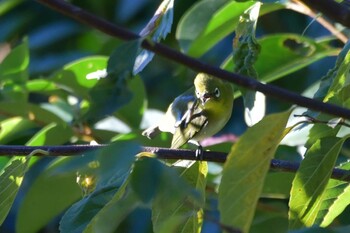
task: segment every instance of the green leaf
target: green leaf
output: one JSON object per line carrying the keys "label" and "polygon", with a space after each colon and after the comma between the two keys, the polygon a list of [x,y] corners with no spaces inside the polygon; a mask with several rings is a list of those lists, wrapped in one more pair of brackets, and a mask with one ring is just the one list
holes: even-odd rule
{"label": "green leaf", "polygon": [[16,6],[20,4],[25,0],[13,0],[11,1],[4,1],[0,2],[0,15],[3,15],[8,12],[12,9],[16,7]]}
{"label": "green leaf", "polygon": [[188,10],[179,22],[176,33],[176,37],[180,44],[181,49],[190,55],[198,57],[205,53],[207,51],[221,39],[231,33],[237,25],[240,15],[255,2],[251,1],[240,3],[234,1],[218,0],[205,0],[199,2]]}
{"label": "green leaf", "polygon": [[90,89],[97,85],[99,79],[97,78],[87,79],[92,73],[102,71],[106,69],[108,58],[103,56],[93,56],[77,60],[64,66],[64,68],[56,73],[54,75],[50,80],[63,89],[74,95],[91,101],[93,97],[92,98],[89,94]]}
{"label": "green leaf", "polygon": [[[199,192],[199,203],[201,207],[203,207],[205,202],[206,179],[208,171],[208,165],[206,161],[202,162],[197,162],[189,168],[185,168],[183,172],[181,173],[181,177],[186,181]],[[180,228],[182,232],[196,232],[200,233],[202,228],[204,212],[203,208],[199,208],[195,214],[193,214],[184,221]],[[186,207],[190,210],[195,211],[196,209]],[[177,214],[181,216],[181,213]],[[176,221],[176,218],[173,220]]]}
{"label": "green leaf", "polygon": [[26,90],[25,89],[24,85],[20,84],[14,83],[11,81],[7,81],[9,82],[5,82],[2,86],[2,89],[0,95],[0,99],[2,99],[4,101],[10,101],[12,100],[20,102],[27,102],[28,94]]}
{"label": "green leaf", "polygon": [[131,177],[131,186],[134,192],[139,199],[144,203],[148,203],[152,200],[159,189],[161,177],[161,172],[160,172],[162,168],[160,163],[156,162],[152,159],[146,158],[135,162],[133,171]]}
{"label": "green leaf", "polygon": [[[277,201],[273,199],[269,199],[267,202],[263,202],[262,205],[257,208],[250,231],[250,233],[280,233],[288,231],[288,218],[287,216],[288,208],[284,203]],[[282,183],[282,179],[280,179],[280,183]]]}
{"label": "green leaf", "polygon": [[40,92],[38,93],[60,90],[58,86],[52,81],[44,79],[33,79],[35,80],[31,80],[27,81],[25,87],[28,92]]}
{"label": "green leaf", "polygon": [[119,225],[134,209],[140,205],[139,201],[135,194],[131,190],[125,191],[128,184],[128,180],[126,180],[123,185],[119,188],[118,192],[113,196],[109,202],[105,205],[101,209],[92,219],[83,232],[86,233],[102,232],[106,233],[110,232],[111,233],[115,232],[115,231]]}
{"label": "green leaf", "polygon": [[[181,179],[168,168],[164,166],[159,190],[154,200],[152,208],[152,219],[154,232],[200,232],[203,219],[203,208],[205,200],[204,195],[206,185],[207,163],[205,162],[197,162],[189,168],[181,169]],[[167,228],[168,224],[172,227],[172,231]],[[183,183],[183,178],[187,183]],[[170,195],[172,199],[168,199]]]}
{"label": "green leaf", "polygon": [[328,182],[340,150],[345,139],[343,139],[332,137],[326,137],[318,140],[310,147],[305,156],[293,181],[289,205],[290,208],[289,213],[289,225],[290,229],[296,229],[307,226],[309,227],[315,224],[315,221],[321,206],[322,200],[322,195]]}
{"label": "green leaf", "polygon": [[[261,46],[260,54],[255,64],[255,68],[259,76],[259,80],[266,82],[270,82],[300,69],[323,58],[336,54],[338,49],[333,48],[324,43],[320,43],[308,38],[295,34],[274,34],[258,39],[258,42]],[[221,67],[226,70],[232,71],[234,66],[231,55],[229,56]]]}
{"label": "green leaf", "polygon": [[7,102],[0,102],[0,112],[3,114],[11,116],[19,116],[30,120],[37,125],[41,125],[42,126],[53,122],[65,124],[65,122],[59,117],[53,113],[40,107],[40,106],[33,104],[26,103],[20,102],[11,101]]}
{"label": "green leaf", "polygon": [[16,156],[11,159],[8,163],[0,172],[0,225],[2,224],[11,208],[16,196],[19,189],[22,183],[28,165],[29,157],[20,156]]}
{"label": "green leaf", "polygon": [[0,138],[0,142],[1,144],[5,144],[12,141],[20,138],[23,137],[32,135],[32,130],[37,128],[36,124],[28,120],[21,117],[12,117],[14,118],[9,118],[1,122]]}
{"label": "green leaf", "polygon": [[131,100],[132,95],[127,86],[127,79],[131,78],[131,74],[137,52],[140,46],[140,41],[134,41],[121,44],[112,54],[108,62],[107,71],[108,75],[106,78],[102,79],[88,92],[91,97],[91,105],[86,115],[91,123],[95,122],[113,113],[122,106]]}
{"label": "green leaf", "polygon": [[[292,173],[280,172],[272,172],[267,174],[261,196],[268,198],[272,198],[287,199],[289,198],[291,186],[292,186],[292,182],[294,178],[294,174]],[[280,181],[283,180],[283,182]]]}
{"label": "green leaf", "polygon": [[[319,210],[317,216],[315,220],[315,224],[319,225],[322,227],[326,227],[330,225],[336,217],[344,211],[344,210],[350,203],[349,194],[350,196],[350,187],[349,182],[342,181],[330,179],[322,195],[322,199]],[[350,168],[350,163],[348,162],[339,167],[342,169],[349,170]]]}
{"label": "green leaf", "polygon": [[51,123],[43,128],[32,137],[26,144],[27,146],[31,146],[52,145],[60,145],[65,143],[69,141],[69,139],[73,136],[73,132],[71,127],[68,127],[68,125],[59,124],[55,123]]}
{"label": "green leaf", "polygon": [[[31,185],[23,200],[19,210],[16,225],[16,232],[21,233],[21,232],[32,233],[37,232],[51,220],[71,205],[82,196],[81,190],[76,181],[77,177],[77,171],[57,172],[57,169],[69,162],[69,159],[59,159],[50,164],[50,165],[46,170],[42,171],[37,179]],[[85,166],[87,165],[81,162],[80,166]]]}
{"label": "green leaf", "polygon": [[144,113],[144,109],[145,110],[147,105],[146,96],[146,92],[143,81],[142,80],[139,76],[136,76],[130,80],[127,80],[127,85],[130,90],[132,93],[132,97],[130,101],[125,105],[118,109],[115,115],[118,118],[127,124],[134,129],[139,129]]}
{"label": "green leaf", "polygon": [[290,111],[269,115],[252,127],[247,130],[233,146],[224,166],[221,183],[219,189],[219,207],[222,223],[236,228],[240,228],[243,232],[248,232],[254,215],[256,205],[261,193],[266,175],[270,166],[270,162],[281,139],[290,113]]}
{"label": "green leaf", "polygon": [[350,42],[347,43],[347,44],[339,55],[335,68],[332,70],[334,71],[333,75],[329,77],[332,79],[332,83],[328,90],[327,94],[324,99],[324,101],[328,101],[329,99],[335,95],[344,88],[344,86],[348,85],[350,81],[350,74],[349,76],[350,68]]}
{"label": "green leaf", "polygon": [[[182,50],[193,56],[200,56],[204,54],[226,36],[233,32],[237,25],[242,14],[256,2],[254,1],[246,1],[242,2],[232,1],[218,1],[208,0],[199,2],[187,11],[180,21],[176,33],[176,37],[179,41]],[[260,16],[270,12],[284,8],[283,4],[277,3],[262,4]]]}
{"label": "green leaf", "polygon": [[[60,224],[60,230],[64,232],[81,232],[86,228],[92,228],[99,227],[100,220],[104,223],[105,216],[103,215],[104,211],[109,212],[109,204],[114,198],[118,199],[117,196],[122,195],[123,191],[119,191],[126,187],[123,186],[128,178],[132,164],[135,159],[135,155],[139,152],[140,148],[137,144],[130,142],[116,142],[105,147],[100,150],[88,152],[89,156],[94,155],[96,156],[96,160],[93,164],[97,167],[95,173],[97,182],[95,190],[83,199],[76,203],[70,208],[66,212],[62,218]],[[100,219],[101,215],[104,218]],[[106,210],[102,209],[107,208]]]}
{"label": "green leaf", "polygon": [[24,84],[27,81],[28,77],[28,73],[27,71],[29,63],[29,56],[28,41],[26,38],[22,43],[13,49],[1,63],[0,66],[0,81],[9,81],[12,83],[20,84]]}
{"label": "green leaf", "polygon": [[[43,128],[32,137],[26,144],[28,146],[33,146],[50,145],[50,146],[63,144],[69,141],[73,134],[72,128],[65,125],[55,123],[51,123]],[[31,166],[35,163],[41,158],[38,157],[33,157],[30,162],[29,166]]]}
{"label": "green leaf", "polygon": [[61,220],[59,228],[61,232],[81,233],[99,211],[104,208],[114,195],[119,187],[107,187],[109,188],[100,189],[71,206],[67,212],[64,215]]}

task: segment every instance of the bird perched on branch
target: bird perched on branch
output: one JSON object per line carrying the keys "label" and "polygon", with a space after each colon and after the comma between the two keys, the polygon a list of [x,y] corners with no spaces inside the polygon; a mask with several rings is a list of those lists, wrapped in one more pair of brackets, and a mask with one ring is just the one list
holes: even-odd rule
{"label": "bird perched on branch", "polygon": [[199,73],[194,80],[194,86],[176,98],[169,106],[164,116],[161,120],[158,125],[148,128],[141,134],[151,139],[161,132],[169,132],[173,134],[171,148],[175,149],[180,147],[189,141],[199,146],[200,146],[199,141],[200,141],[215,134],[223,128],[230,118],[231,116],[233,104],[233,89],[230,83],[227,82],[203,73]]}

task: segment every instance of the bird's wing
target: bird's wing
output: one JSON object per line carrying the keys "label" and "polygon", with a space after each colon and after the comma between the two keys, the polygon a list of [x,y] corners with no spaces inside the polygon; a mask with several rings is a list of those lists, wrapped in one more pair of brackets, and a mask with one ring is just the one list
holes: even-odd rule
{"label": "bird's wing", "polygon": [[175,133],[177,125],[181,122],[188,109],[188,106],[192,106],[193,102],[195,102],[196,99],[194,95],[194,90],[195,89],[191,88],[181,95],[177,97],[169,107],[164,117],[160,122],[158,126],[159,126],[160,131],[167,132]]}
{"label": "bird's wing", "polygon": [[[206,116],[202,114],[201,109],[198,108],[193,110],[189,119],[189,122],[183,122],[181,125],[180,123],[176,129],[175,127],[175,131],[173,136],[171,148],[178,148],[180,147],[196,136],[197,133],[206,125],[208,121]],[[190,107],[187,111],[192,111]],[[186,120],[185,118],[184,121]]]}

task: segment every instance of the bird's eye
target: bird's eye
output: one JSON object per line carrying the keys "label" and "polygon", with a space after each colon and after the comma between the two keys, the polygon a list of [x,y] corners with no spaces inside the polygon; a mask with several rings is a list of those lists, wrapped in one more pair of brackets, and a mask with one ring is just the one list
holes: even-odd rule
{"label": "bird's eye", "polygon": [[215,91],[215,93],[214,93],[217,98],[220,96],[220,92],[219,88],[216,88]]}

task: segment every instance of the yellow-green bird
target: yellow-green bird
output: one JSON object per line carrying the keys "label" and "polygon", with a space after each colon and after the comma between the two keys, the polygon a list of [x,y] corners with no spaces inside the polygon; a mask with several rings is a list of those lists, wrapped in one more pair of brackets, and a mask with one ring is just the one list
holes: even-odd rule
{"label": "yellow-green bird", "polygon": [[203,73],[199,73],[194,80],[194,86],[187,91],[176,98],[170,105],[165,115],[158,125],[148,128],[141,134],[151,139],[157,135],[160,131],[165,132],[169,132],[173,134],[171,148],[178,148],[190,141],[198,145],[200,141],[217,133],[226,125],[231,116],[233,104],[233,90],[231,84],[227,82]]}

